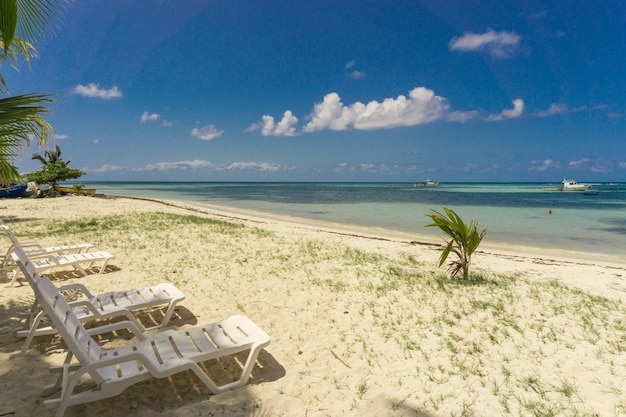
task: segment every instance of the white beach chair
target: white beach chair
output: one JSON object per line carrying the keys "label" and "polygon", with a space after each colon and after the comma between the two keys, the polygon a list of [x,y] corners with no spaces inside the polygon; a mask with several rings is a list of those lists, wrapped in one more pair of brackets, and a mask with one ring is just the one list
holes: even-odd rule
{"label": "white beach chair", "polygon": [[[58,330],[69,350],[63,366],[52,367],[50,372],[59,373],[56,383],[43,388],[43,396],[51,395],[61,387],[60,398],[44,400],[44,406],[57,408],[56,417],[62,417],[68,406],[99,400],[117,395],[129,386],[153,377],[164,378],[187,370],[192,371],[214,394],[244,386],[247,382],[260,351],[271,342],[269,336],[245,316],[232,316],[220,322],[175,331],[169,330],[146,336],[131,322],[126,321],[98,327],[87,331],[59,291],[48,278],[39,278],[34,267],[21,250],[16,250],[18,267],[36,282],[35,293],[43,309]],[[219,386],[210,377],[199,364],[205,361],[245,351],[249,352],[239,379]],[[120,329],[130,329],[138,339],[136,343],[113,349],[103,349],[91,336]],[[89,378],[96,384],[95,388],[74,392],[82,378]]]}
{"label": "white beach chair", "polygon": [[11,243],[5,255],[1,266],[6,269],[11,264],[12,260],[11,254],[15,248],[22,248],[29,257],[32,258],[40,256],[46,256],[52,254],[58,254],[79,253],[88,252],[95,245],[88,243],[84,243],[69,245],[46,247],[35,241],[20,241],[9,226],[0,219],[0,233],[1,233],[8,237]]}
{"label": "white beach chair", "polygon": [[[142,331],[164,327],[168,323],[173,314],[177,304],[186,297],[180,290],[170,283],[164,283],[149,287],[116,292],[108,292],[94,296],[83,284],[76,283],[57,287],[61,291],[71,291],[82,295],[81,299],[69,302],[70,307],[78,319],[83,323],[99,320],[108,320],[122,316],[133,323]],[[26,338],[21,349],[11,354],[11,358],[24,355],[35,336],[47,335],[57,333],[56,327],[49,325],[41,326],[42,320],[46,317],[36,298],[30,311],[26,316],[26,320],[22,329],[16,331],[17,336]],[[143,311],[167,305],[167,308],[161,321],[153,326],[146,327],[134,316],[133,312]],[[38,275],[26,274],[25,278],[34,290],[37,284]]]}
{"label": "white beach chair", "polygon": [[[57,254],[43,254],[30,257],[32,264],[39,273],[50,269],[67,267],[71,266],[83,276],[87,274],[85,270],[92,267],[96,263],[101,263],[98,273],[101,274],[105,269],[108,263],[115,256],[105,251],[96,251],[92,252],[75,253]],[[13,286],[17,280],[20,270],[19,268],[15,268],[13,275],[7,287]],[[12,253],[13,260],[16,260],[16,252],[21,249],[15,248]]]}

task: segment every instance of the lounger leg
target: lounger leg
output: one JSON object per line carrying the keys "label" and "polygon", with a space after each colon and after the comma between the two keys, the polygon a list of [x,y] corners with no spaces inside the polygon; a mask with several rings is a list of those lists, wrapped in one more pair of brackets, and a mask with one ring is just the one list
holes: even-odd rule
{"label": "lounger leg", "polygon": [[63,385],[64,387],[64,382],[67,378],[67,374],[75,365],[70,364],[73,355],[70,350],[67,355],[63,365],[58,367],[51,367],[50,370],[51,373],[60,373],[57,378],[56,382],[52,384],[45,386],[42,390],[42,396],[49,396],[53,394],[59,390]]}
{"label": "lounger leg", "polygon": [[160,328],[166,326],[169,322],[174,312],[177,302],[174,302],[169,305],[167,310],[161,323],[158,327]]}
{"label": "lounger leg", "polygon": [[105,259],[99,271],[99,274],[102,274],[106,268],[106,267],[108,263],[109,259]]}
{"label": "lounger leg", "polygon": [[26,352],[32,340],[35,335],[40,322],[45,315],[43,311],[40,311],[32,322],[29,332],[20,351],[17,351],[10,354],[10,358],[18,357],[25,355]]}
{"label": "lounger leg", "polygon": [[10,282],[4,287],[12,287],[16,281],[19,272],[19,268],[16,268],[14,272],[13,276]]}

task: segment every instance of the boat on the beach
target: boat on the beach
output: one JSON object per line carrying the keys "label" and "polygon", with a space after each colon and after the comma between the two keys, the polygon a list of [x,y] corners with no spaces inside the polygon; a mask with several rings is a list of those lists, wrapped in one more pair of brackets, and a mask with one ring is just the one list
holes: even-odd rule
{"label": "boat on the beach", "polygon": [[439,184],[439,183],[429,179],[428,180],[427,178],[425,182],[414,182],[414,187],[431,187],[438,186]]}
{"label": "boat on the beach", "polygon": [[7,197],[23,197],[29,184],[24,183],[24,184],[11,185],[7,187],[0,188],[0,198]]}
{"label": "boat on the beach", "polygon": [[95,194],[97,189],[93,188],[87,188],[80,186],[71,186],[55,185],[54,188],[57,191],[62,193],[89,194]]}

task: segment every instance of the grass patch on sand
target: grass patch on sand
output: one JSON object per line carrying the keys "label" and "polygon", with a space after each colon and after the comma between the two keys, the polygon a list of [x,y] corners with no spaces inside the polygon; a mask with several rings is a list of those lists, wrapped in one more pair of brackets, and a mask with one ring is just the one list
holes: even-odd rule
{"label": "grass patch on sand", "polygon": [[[478,280],[465,281],[451,280],[434,265],[408,255],[384,255],[337,243],[306,239],[201,216],[160,213],[134,213],[61,221],[38,220],[11,225],[29,240],[50,237],[70,243],[86,240],[114,253],[128,253],[127,263],[133,260],[133,252],[139,249],[148,254],[137,261],[145,271],[153,271],[155,281],[170,280],[187,293],[204,296],[196,281],[210,272],[212,309],[227,312],[245,311],[274,337],[269,352],[285,352],[295,359],[281,363],[298,382],[289,379],[273,381],[275,392],[296,397],[306,395],[306,389],[298,391],[302,384],[315,386],[316,398],[333,398],[347,407],[337,414],[364,415],[381,395],[390,400],[387,409],[375,413],[387,416],[415,415],[415,411],[438,416],[483,415],[485,409],[492,415],[537,416],[619,416],[626,410],[626,308],[621,301],[595,296],[553,281],[532,280],[485,274]],[[312,398],[301,398],[303,407],[315,411],[318,401]],[[235,294],[231,287],[236,284],[247,291]],[[167,253],[171,257],[165,266],[158,261]]]}

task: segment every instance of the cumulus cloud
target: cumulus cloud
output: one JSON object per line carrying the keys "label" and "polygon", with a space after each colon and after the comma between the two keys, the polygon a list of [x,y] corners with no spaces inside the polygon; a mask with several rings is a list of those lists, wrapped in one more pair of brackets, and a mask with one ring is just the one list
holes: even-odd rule
{"label": "cumulus cloud", "polygon": [[68,137],[67,135],[63,134],[55,134],[54,139],[56,140],[60,140],[67,139]]}
{"label": "cumulus cloud", "polygon": [[155,113],[149,113],[146,111],[144,111],[140,118],[140,123],[151,122],[157,121],[159,119],[160,115]]}
{"label": "cumulus cloud", "polygon": [[116,85],[109,89],[101,89],[98,84],[91,83],[86,86],[82,85],[77,85],[72,91],[72,93],[81,95],[82,97],[97,98],[107,100],[122,97],[122,92]]}
{"label": "cumulus cloud", "polygon": [[274,118],[269,115],[265,115],[262,117],[262,121],[247,128],[246,131],[252,132],[260,129],[263,136],[296,136],[296,126],[299,120],[292,113],[290,110],[285,111],[282,119],[276,124]]}
{"label": "cumulus cloud", "polygon": [[239,162],[235,162],[229,165],[227,169],[230,170],[256,170],[266,172],[274,172],[279,170],[280,166],[276,164],[267,163],[267,162],[260,163],[249,161],[241,161]]}
{"label": "cumulus cloud", "polygon": [[422,87],[417,87],[409,92],[409,97],[401,95],[396,98],[388,98],[380,102],[374,100],[366,104],[359,102],[347,106],[342,103],[338,94],[333,92],[326,95],[321,103],[315,103],[311,117],[311,121],[303,128],[303,132],[312,132],[327,129],[339,131],[346,130],[351,127],[361,130],[383,129],[404,126],[411,126],[431,122],[441,118],[447,113],[449,107],[445,99],[435,95],[433,91]]}
{"label": "cumulus cloud", "polygon": [[222,135],[224,131],[222,130],[217,130],[213,124],[211,124],[200,128],[194,128],[191,132],[191,136],[204,140],[212,140]]}
{"label": "cumulus cloud", "polygon": [[469,52],[485,52],[496,58],[502,59],[511,57],[514,53],[521,40],[520,36],[513,32],[505,32],[507,31],[495,32],[493,29],[481,34],[467,33],[460,37],[456,37],[450,40],[449,45],[450,50],[454,51]]}
{"label": "cumulus cloud", "polygon": [[491,115],[486,118],[486,121],[490,122],[493,121],[498,121],[508,119],[516,118],[522,115],[524,108],[524,101],[521,99],[514,99],[513,102],[513,108],[511,109],[505,110],[500,113],[495,115]]}
{"label": "cumulus cloud", "polygon": [[184,170],[204,168],[209,168],[213,165],[209,162],[204,160],[181,160],[183,161],[167,162],[161,162],[149,165],[145,167],[145,170],[154,170],[158,171],[175,170]]}

